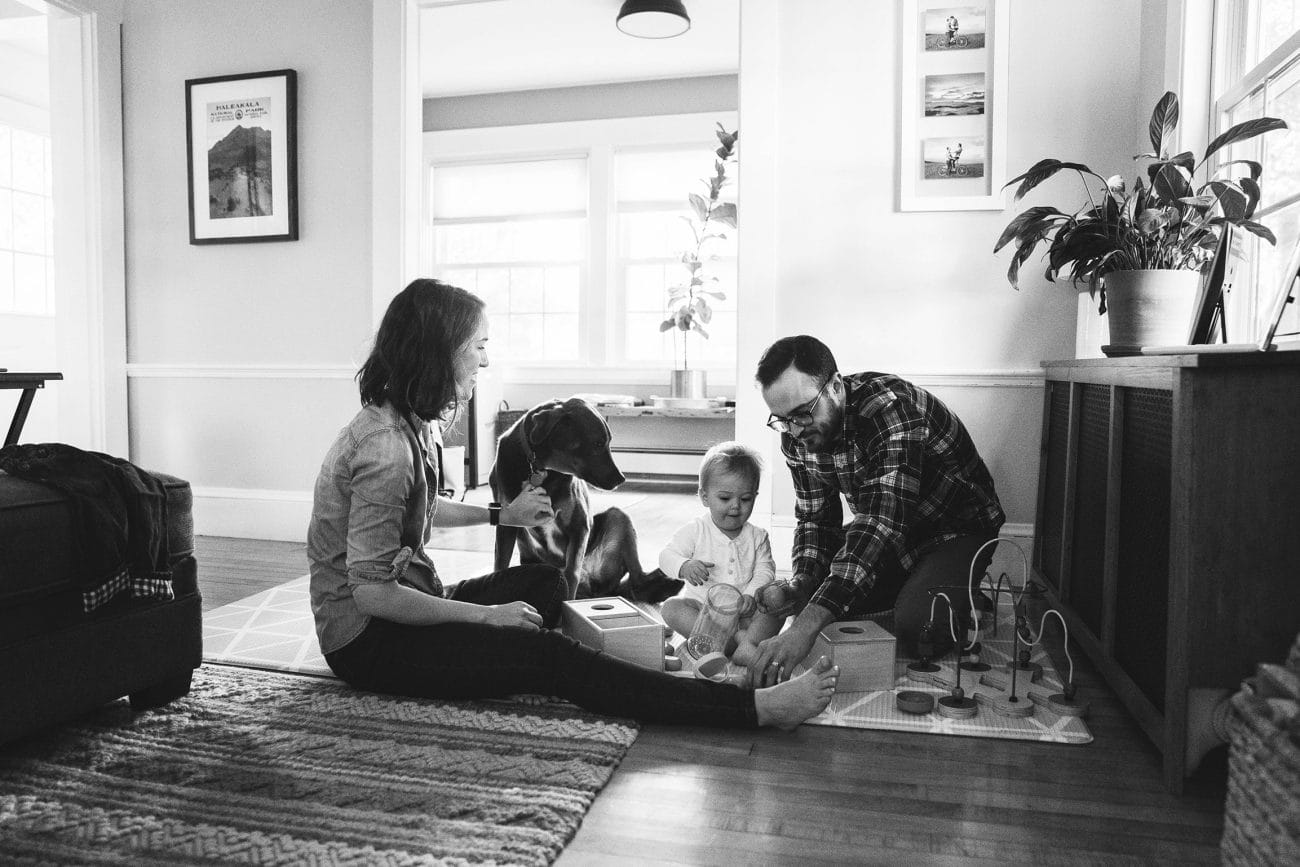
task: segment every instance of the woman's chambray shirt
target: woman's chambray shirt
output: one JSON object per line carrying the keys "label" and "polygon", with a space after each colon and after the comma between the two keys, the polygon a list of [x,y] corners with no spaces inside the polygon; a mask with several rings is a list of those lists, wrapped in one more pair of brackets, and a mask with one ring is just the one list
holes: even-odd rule
{"label": "woman's chambray shirt", "polygon": [[356,606],[352,591],[357,585],[397,580],[425,593],[441,597],[444,591],[434,566],[424,552],[436,503],[440,434],[436,428],[413,416],[404,417],[388,404],[365,406],[339,434],[325,457],[315,485],[313,511],[306,545],[310,564],[310,595],[321,652],[327,654],[342,648],[362,633],[371,618]]}

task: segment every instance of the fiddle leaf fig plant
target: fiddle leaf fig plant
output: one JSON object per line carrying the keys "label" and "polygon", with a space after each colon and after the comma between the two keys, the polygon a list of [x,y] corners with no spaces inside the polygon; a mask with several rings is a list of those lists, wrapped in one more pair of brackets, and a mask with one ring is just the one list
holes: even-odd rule
{"label": "fiddle leaf fig plant", "polygon": [[670,287],[666,318],[659,324],[660,333],[676,328],[674,344],[675,354],[679,341],[681,346],[681,369],[690,369],[686,336],[693,331],[706,339],[710,336],[705,326],[711,321],[713,312],[708,299],[724,300],[726,296],[717,286],[718,278],[707,273],[706,261],[716,257],[707,255],[711,242],[726,238],[723,228],[736,229],[737,211],[735,203],[720,201],[721,191],[728,182],[727,167],[734,162],[739,130],[728,131],[719,123],[716,135],[720,143],[714,152],[716,158],[713,176],[702,180],[708,194],[689,193],[688,200],[693,214],[681,217],[690,226],[693,244],[681,254],[681,262],[687,273],[687,279]]}
{"label": "fiddle leaf fig plant", "polygon": [[[1116,270],[1168,269],[1206,271],[1211,267],[1224,225],[1237,226],[1275,245],[1274,232],[1252,218],[1260,202],[1262,166],[1258,161],[1237,158],[1210,166],[1210,158],[1226,147],[1287,126],[1280,118],[1264,117],[1238,123],[1211,141],[1199,161],[1191,151],[1167,155],[1179,120],[1179,102],[1174,92],[1166,92],[1155,106],[1148,126],[1152,151],[1134,156],[1135,161],[1147,161],[1130,190],[1120,174],[1103,177],[1084,164],[1045,158],[1005,184],[1004,188],[1019,183],[1013,199],[1017,202],[1037,186],[1064,170],[1078,173],[1088,202],[1078,211],[1066,212],[1045,204],[1027,208],[1009,223],[994,246],[995,254],[1009,244],[1015,250],[1006,276],[1013,287],[1019,288],[1019,270],[1041,243],[1046,246],[1046,278],[1050,283],[1065,275],[1074,285],[1084,280],[1095,292],[1098,279]],[[1105,312],[1104,289],[1101,294],[1100,312]],[[1204,178],[1198,182],[1195,176],[1204,168]]]}

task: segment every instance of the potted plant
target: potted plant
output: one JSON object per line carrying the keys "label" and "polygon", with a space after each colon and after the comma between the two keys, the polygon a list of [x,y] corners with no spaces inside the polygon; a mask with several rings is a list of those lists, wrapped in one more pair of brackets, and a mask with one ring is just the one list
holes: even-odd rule
{"label": "potted plant", "polygon": [[706,396],[707,386],[704,370],[694,370],[690,367],[688,337],[693,331],[706,340],[709,335],[705,326],[713,319],[709,299],[725,300],[725,295],[717,286],[717,277],[707,274],[706,261],[717,257],[707,254],[712,242],[726,237],[721,228],[736,228],[737,211],[735,203],[720,201],[721,190],[728,183],[727,167],[735,158],[738,130],[729,132],[719,123],[716,134],[720,144],[715,150],[714,175],[702,180],[707,189],[707,196],[695,192],[688,195],[692,214],[682,218],[690,227],[693,243],[681,256],[687,279],[670,287],[665,318],[658,327],[661,333],[674,328],[674,363],[670,392],[673,398],[702,398]]}
{"label": "potted plant", "polygon": [[[1281,119],[1266,117],[1240,122],[1211,141],[1199,162],[1190,151],[1167,155],[1180,114],[1176,94],[1167,91],[1156,104],[1148,127],[1152,150],[1133,159],[1148,162],[1130,189],[1119,174],[1104,178],[1083,164],[1045,158],[1003,186],[1019,183],[1014,199],[1018,202],[1031,190],[1064,169],[1077,172],[1087,194],[1087,204],[1071,214],[1046,205],[1029,207],[1010,222],[995,245],[994,253],[1011,243],[1015,250],[1007,277],[1017,289],[1020,268],[1040,244],[1046,244],[1046,279],[1051,282],[1065,275],[1076,287],[1082,282],[1099,300],[1099,313],[1109,313],[1110,343],[1117,347],[1187,343],[1199,281],[1211,267],[1224,226],[1239,227],[1273,244],[1277,241],[1270,230],[1252,218],[1260,200],[1261,164],[1241,158],[1209,167],[1209,158],[1226,147],[1287,126]],[[1197,185],[1196,174],[1204,167],[1206,177]]]}

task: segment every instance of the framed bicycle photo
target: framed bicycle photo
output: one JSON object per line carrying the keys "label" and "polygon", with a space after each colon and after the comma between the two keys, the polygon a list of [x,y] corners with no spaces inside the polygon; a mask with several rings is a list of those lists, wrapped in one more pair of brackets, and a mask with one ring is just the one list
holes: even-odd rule
{"label": "framed bicycle photo", "polygon": [[293,69],[186,80],[186,95],[190,244],[297,240],[296,73]]}
{"label": "framed bicycle photo", "polygon": [[898,163],[900,168],[898,208],[903,211],[1004,209],[1006,200],[1000,188],[1005,177],[1007,50],[1007,0],[902,0],[899,148]]}

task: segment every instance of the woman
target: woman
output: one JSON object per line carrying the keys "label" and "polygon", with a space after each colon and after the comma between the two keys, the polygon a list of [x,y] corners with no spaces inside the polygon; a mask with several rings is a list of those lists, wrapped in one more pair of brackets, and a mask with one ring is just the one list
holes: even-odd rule
{"label": "woman", "polygon": [[[431,528],[489,524],[488,508],[437,498],[441,451],[437,422],[472,394],[479,367],[487,367],[487,324],[482,300],[463,290],[434,280],[416,279],[392,300],[380,325],[373,350],[358,374],[362,409],[340,433],[325,458],[316,483],[308,541],[312,603],[319,641],[327,663],[340,678],[359,688],[395,694],[441,698],[480,698],[522,693],[557,695],[592,711],[656,722],[727,726],[769,725],[789,729],[823,710],[834,690],[837,673],[824,658],[804,676],[758,691],[652,671],[591,650],[555,630],[567,589],[562,572],[546,565],[520,566],[464,581],[447,593],[424,550]],[[553,518],[547,494],[531,487],[499,510],[501,524],[534,527]]]}

